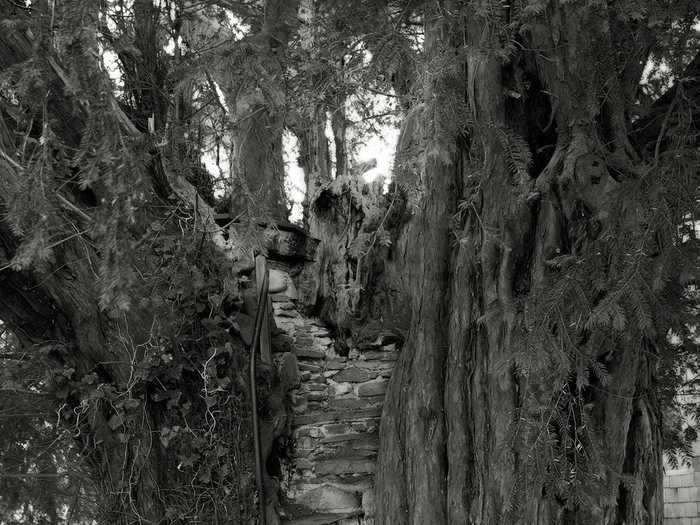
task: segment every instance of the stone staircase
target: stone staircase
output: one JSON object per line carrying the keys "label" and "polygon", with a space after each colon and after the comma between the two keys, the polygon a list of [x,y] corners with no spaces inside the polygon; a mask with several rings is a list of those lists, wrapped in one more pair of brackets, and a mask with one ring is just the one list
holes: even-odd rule
{"label": "stone staircase", "polygon": [[293,383],[298,387],[289,392],[292,409],[292,443],[280,482],[283,496],[279,511],[282,523],[317,525],[326,524],[369,525],[373,523],[374,507],[374,474],[379,443],[378,433],[384,395],[398,352],[391,335],[379,336],[377,340],[360,348],[339,348],[326,327],[317,319],[305,317],[297,306],[295,285],[283,269],[272,270],[275,281],[286,280],[288,287],[271,296],[275,323],[278,329],[275,360],[285,375],[298,374]]}

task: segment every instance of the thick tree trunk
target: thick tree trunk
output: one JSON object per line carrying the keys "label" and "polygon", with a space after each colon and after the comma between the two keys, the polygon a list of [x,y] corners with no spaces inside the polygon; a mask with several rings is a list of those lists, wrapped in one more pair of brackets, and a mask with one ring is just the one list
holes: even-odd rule
{"label": "thick tree trunk", "polygon": [[[0,315],[19,336],[25,348],[34,349],[50,344],[49,359],[54,368],[73,371],[65,378],[66,386],[57,383],[58,397],[63,403],[59,413],[62,423],[74,433],[88,462],[100,483],[101,507],[111,523],[129,523],[125,509],[142,516],[148,522],[157,523],[165,512],[157,490],[167,489],[167,478],[161,477],[166,470],[160,462],[160,443],[146,430],[153,427],[148,405],[143,407],[143,434],[128,441],[120,440],[123,430],[113,417],[120,411],[108,403],[88,403],[81,395],[73,381],[100,372],[96,380],[117,388],[128,388],[130,372],[128,364],[137,357],[130,355],[118,327],[100,311],[92,275],[87,275],[83,257],[67,251],[64,255],[64,266],[50,275],[37,278],[31,275],[5,271],[0,279],[1,290]],[[0,228],[0,243],[4,248],[0,254],[0,262],[5,263],[14,255],[10,247],[15,243],[10,233]],[[135,345],[142,344],[141,333],[148,328],[132,321],[127,324],[134,339],[128,342]],[[45,358],[37,354],[34,359]]]}
{"label": "thick tree trunk", "polygon": [[328,139],[325,134],[327,118],[323,106],[319,106],[313,109],[313,117],[308,119],[296,115],[293,123],[290,127],[297,138],[299,143],[299,164],[304,173],[305,191],[303,204],[303,225],[313,236],[318,236],[319,226],[316,215],[310,208],[323,187],[332,182],[332,167]]}
{"label": "thick tree trunk", "polygon": [[[60,422],[73,433],[99,487],[101,515],[108,524],[155,523],[213,519],[211,512],[227,509],[220,522],[241,522],[249,518],[253,500],[249,460],[239,452],[250,443],[250,434],[235,425],[250,414],[239,404],[248,393],[237,377],[243,345],[220,327],[200,321],[201,302],[214,314],[206,299],[196,296],[197,284],[189,293],[181,284],[204,280],[199,265],[209,245],[206,233],[212,233],[211,211],[190,185],[162,169],[165,160],[119,109],[98,61],[96,4],[56,6],[56,22],[80,27],[71,34],[67,64],[61,63],[52,47],[35,54],[35,49],[47,43],[32,41],[50,19],[46,3],[36,2],[30,19],[24,9],[2,6],[0,18],[13,20],[12,29],[0,34],[0,66],[4,69],[31,59],[47,78],[35,88],[42,96],[22,98],[20,108],[9,114],[2,107],[0,177],[0,316],[37,360],[47,353],[50,364],[48,372]],[[180,227],[168,222],[177,212],[159,217],[162,201],[149,208],[147,199],[158,200],[158,183],[169,184],[168,192],[190,201],[197,224],[189,238],[178,241],[173,228],[182,234]],[[164,270],[164,266],[185,254],[178,246],[190,246],[198,258],[185,266],[193,278],[175,284],[176,272],[150,280],[149,290],[127,291],[137,273],[142,282]],[[196,432],[210,430],[208,437],[214,438],[210,413],[229,413],[218,424],[222,434],[214,451]],[[118,162],[98,165],[82,188],[75,181],[95,156],[105,152]],[[168,448],[167,441],[175,428],[188,428],[190,432]],[[212,456],[227,469],[201,476]],[[207,366],[215,361],[210,351],[221,357],[225,376]],[[184,300],[192,300],[190,311],[179,321],[175,321]],[[195,481],[204,488],[199,495],[181,490]],[[41,132],[51,133],[51,146],[39,142]],[[46,125],[23,128],[38,116]],[[144,244],[153,223],[160,229]],[[30,138],[32,142],[22,155],[19,145]],[[154,240],[169,237],[156,251]],[[217,489],[232,497],[220,502]],[[229,398],[216,398],[218,391],[230,392]],[[230,276],[223,267],[220,285]],[[212,392],[213,382],[227,386]],[[147,154],[133,143],[147,144]],[[174,284],[182,289],[169,297]],[[203,493],[213,501],[201,503]],[[128,164],[137,156],[141,162]]]}
{"label": "thick tree trunk", "polygon": [[[504,60],[495,27],[508,17],[508,7],[485,1],[478,12],[445,3],[443,12],[426,12],[426,62],[430,64],[459,55],[454,42],[466,34],[465,61],[439,72],[442,84],[425,83],[423,192],[409,242],[412,307],[412,329],[391,380],[382,418],[380,460],[377,479],[378,521],[383,524],[544,523],[662,523],[660,415],[654,392],[655,336],[634,325],[634,308],[617,289],[621,281],[635,278],[626,262],[596,263],[602,252],[616,259],[617,237],[632,239],[636,225],[620,184],[640,185],[632,173],[640,173],[640,160],[629,143],[624,115],[641,70],[625,63],[616,50],[627,34],[613,34],[610,25],[615,13],[553,2],[542,16],[533,17],[523,48],[538,48],[537,54],[515,50]],[[471,128],[468,141],[440,123],[449,120],[440,110],[459,99],[449,89],[465,92]],[[585,319],[612,301],[618,301],[628,320],[625,329]],[[613,77],[602,79],[589,72],[602,63]],[[640,41],[626,59],[644,61]],[[646,270],[654,265],[646,254],[633,263]],[[613,177],[623,169],[628,174],[624,182]],[[454,203],[459,190],[459,214]],[[542,97],[545,85],[551,98]]]}
{"label": "thick tree trunk", "polygon": [[232,197],[231,212],[235,217],[244,212],[250,217],[270,217],[277,220],[286,220],[288,214],[284,189],[284,171],[282,133],[282,115],[273,113],[268,107],[268,102],[261,96],[255,86],[249,86],[248,91],[237,95],[234,103],[232,139],[233,143],[232,178]]}
{"label": "thick tree trunk", "polygon": [[[232,109],[233,164],[232,169],[232,213],[237,214],[246,209],[251,216],[268,215],[277,220],[287,220],[288,213],[284,182],[283,145],[282,141],[285,101],[283,56],[290,36],[292,23],[296,15],[298,1],[266,0],[262,30],[254,38],[254,54],[249,62],[227,72],[229,81],[225,84],[226,94]],[[244,71],[243,80],[236,79]]]}
{"label": "thick tree trunk", "polygon": [[334,98],[331,110],[331,126],[335,150],[335,164],[336,176],[346,175],[349,171],[349,161],[347,147],[347,136],[346,99],[345,94],[337,94]]}
{"label": "thick tree trunk", "polygon": [[[448,316],[446,297],[449,292],[450,220],[455,211],[457,190],[457,164],[453,144],[443,142],[439,134],[442,130],[428,109],[424,109],[424,143],[430,150],[425,159],[424,178],[430,181],[426,186],[420,209],[409,232],[413,247],[409,270],[412,282],[412,321],[407,342],[392,378],[383,413],[380,437],[382,457],[377,479],[379,499],[378,512],[380,523],[405,523],[409,516],[412,523],[444,523],[446,518],[445,502],[447,469],[444,444],[446,437],[444,410],[444,369],[448,343],[445,327]],[[450,43],[449,28],[434,10],[426,13],[426,53],[428,60],[438,57]],[[433,108],[453,93],[443,91],[446,84],[434,76],[428,75],[424,88],[425,107]]]}
{"label": "thick tree trunk", "polygon": [[261,21],[243,41],[234,43],[222,28],[217,19],[203,12],[193,21],[188,22],[184,32],[192,48],[196,51],[199,46],[210,48],[216,43],[228,52],[214,55],[215,61],[212,65],[212,75],[225,98],[229,111],[229,122],[233,147],[231,163],[231,212],[233,216],[245,216],[252,218],[268,217],[275,220],[287,220],[288,212],[284,183],[283,136],[286,97],[284,79],[284,56],[296,17],[298,1],[266,0],[264,4],[264,15]]}

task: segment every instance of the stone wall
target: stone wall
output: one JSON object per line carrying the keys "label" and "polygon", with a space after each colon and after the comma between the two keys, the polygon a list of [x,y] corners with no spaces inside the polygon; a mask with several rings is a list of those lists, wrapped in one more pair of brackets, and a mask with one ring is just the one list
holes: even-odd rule
{"label": "stone wall", "polygon": [[302,316],[296,306],[293,293],[272,294],[274,317],[278,332],[275,336],[277,354],[275,359],[282,374],[288,376],[297,373],[296,388],[289,393],[292,411],[292,440],[281,482],[282,501],[279,513],[283,523],[312,525],[317,524],[372,524],[374,475],[378,446],[378,433],[384,395],[393,366],[398,354],[396,343],[391,335],[379,336],[377,340],[360,348],[346,348],[341,353],[328,330],[319,320]]}

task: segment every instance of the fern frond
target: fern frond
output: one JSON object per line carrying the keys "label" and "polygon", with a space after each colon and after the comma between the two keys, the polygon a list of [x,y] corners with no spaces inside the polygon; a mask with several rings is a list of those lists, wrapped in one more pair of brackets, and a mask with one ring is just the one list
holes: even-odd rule
{"label": "fern frond", "polygon": [[501,145],[504,151],[505,161],[510,171],[513,176],[522,177],[527,176],[532,163],[532,154],[526,141],[517,133],[511,129],[500,127],[496,128]]}

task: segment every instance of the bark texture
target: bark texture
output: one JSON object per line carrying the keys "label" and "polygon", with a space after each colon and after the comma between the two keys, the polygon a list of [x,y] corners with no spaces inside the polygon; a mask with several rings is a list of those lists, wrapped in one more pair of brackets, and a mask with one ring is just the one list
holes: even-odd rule
{"label": "bark texture", "polygon": [[[627,274],[613,239],[634,237],[636,215],[628,195],[647,184],[640,175],[647,165],[629,138],[633,130],[628,117],[650,42],[647,30],[621,22],[614,8],[553,1],[531,18],[507,51],[497,28],[514,13],[498,2],[444,3],[425,12],[424,100],[420,127],[408,118],[399,145],[415,143],[420,130],[423,153],[418,211],[408,229],[407,267],[412,301],[411,330],[388,389],[380,433],[381,446],[377,478],[378,522],[383,524],[638,523],[660,524],[663,519],[659,405],[654,393],[657,346],[666,330],[657,316],[658,331],[640,329],[632,319],[613,336],[609,326],[580,320],[620,296],[617,287]],[[576,264],[587,264],[599,257],[610,257],[597,265],[598,275],[576,273]],[[657,264],[646,254],[636,262],[642,273]],[[568,283],[576,279],[582,288],[563,300]],[[460,121],[451,130],[447,114]],[[592,370],[605,367],[603,380]]]}
{"label": "bark texture", "polygon": [[[379,500],[378,511],[381,523],[403,523],[408,515],[413,523],[444,523],[446,519],[445,504],[447,467],[444,444],[447,435],[444,416],[443,379],[448,343],[445,327],[448,315],[446,297],[449,293],[450,221],[455,210],[457,189],[457,162],[453,145],[441,142],[439,136],[431,136],[431,132],[440,132],[429,112],[424,111],[424,142],[432,148],[425,160],[423,176],[431,182],[426,185],[420,210],[409,229],[412,248],[410,261],[412,322],[406,345],[392,377],[383,413],[380,433],[381,461],[377,481]],[[426,53],[428,60],[438,57],[451,43],[448,25],[433,10],[426,12]],[[424,96],[427,105],[440,104],[445,93],[437,93],[446,86],[430,74],[424,85]]]}
{"label": "bark texture", "polygon": [[[26,98],[15,108],[3,101],[0,110],[0,186],[0,316],[35,360],[48,358],[61,422],[73,433],[99,487],[101,516],[107,523],[162,523],[183,497],[180,488],[192,481],[178,467],[178,458],[167,451],[159,432],[169,421],[167,412],[143,381],[147,358],[153,347],[154,311],[135,301],[118,315],[104,304],[109,269],[122,263],[117,272],[139,265],[144,271],[155,259],[138,259],[145,252],[129,251],[128,262],[114,255],[128,243],[132,250],[140,246],[134,237],[144,233],[144,224],[126,220],[118,226],[112,244],[101,244],[129,200],[123,193],[112,200],[113,192],[142,188],[153,200],[171,194],[189,202],[201,227],[225,244],[213,221],[213,212],[186,180],[169,172],[165,155],[152,146],[142,167],[115,181],[113,166],[99,166],[97,177],[81,186],[75,182],[77,171],[69,173],[70,181],[59,180],[65,173],[34,174],[31,161],[22,166],[14,158],[23,160],[18,136],[39,150],[46,171],[60,165],[62,147],[74,154],[95,138],[94,130],[120,138],[113,154],[124,154],[120,166],[142,151],[133,144],[147,139],[137,129],[140,117],[157,112],[154,92],[143,88],[135,113],[136,124],[127,117],[110,94],[110,85],[98,63],[96,3],[78,7],[81,27],[63,49],[71,60],[62,64],[47,34],[37,33],[51,18],[47,3],[37,2],[31,14],[18,6],[0,6],[0,19],[11,21],[11,29],[0,34],[0,67],[4,73],[16,66],[40,69],[43,76],[36,86],[37,99]],[[23,253],[38,234],[33,225],[58,238],[42,261],[29,265]],[[9,196],[32,179],[36,185],[36,209],[28,209],[23,200],[20,214]],[[157,56],[141,56],[145,85]],[[191,383],[180,384],[182,394],[198,396],[196,375]],[[234,491],[251,489],[249,476],[242,475]],[[43,147],[39,136],[51,129],[52,146]],[[56,7],[55,17],[64,22],[71,13]],[[232,510],[233,521],[251,510]],[[91,152],[82,158],[81,169],[92,160]],[[144,55],[154,44],[146,37]],[[147,7],[146,27],[154,16]],[[68,225],[75,229],[70,236],[62,228]],[[138,218],[150,222],[148,212]],[[250,437],[242,433],[241,445]],[[143,2],[136,2],[137,9],[144,8]],[[38,117],[40,125],[30,125]],[[109,201],[108,209],[99,207]],[[46,219],[53,216],[56,225]]]}
{"label": "bark texture", "polygon": [[[253,54],[249,56],[247,62],[228,69],[225,87],[226,95],[232,110],[233,165],[232,210],[234,214],[246,209],[252,210],[252,215],[259,216],[260,212],[269,214],[275,220],[286,220],[288,214],[284,183],[284,167],[282,138],[285,100],[284,87],[284,55],[298,7],[298,1],[266,0],[262,30],[251,40]],[[262,204],[263,210],[256,210]],[[244,72],[241,81],[240,71]]]}
{"label": "bark texture", "polygon": [[265,216],[275,220],[287,220],[288,212],[285,190],[282,136],[285,122],[285,55],[289,40],[295,26],[298,1],[267,0],[263,4],[263,17],[253,17],[254,24],[250,34],[240,41],[234,43],[213,14],[205,10],[187,23],[184,32],[193,51],[219,46],[223,51],[214,53],[205,50],[211,65],[211,75],[221,90],[227,106],[232,145],[231,174],[231,212],[233,216],[253,218]]}

